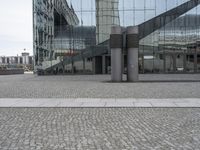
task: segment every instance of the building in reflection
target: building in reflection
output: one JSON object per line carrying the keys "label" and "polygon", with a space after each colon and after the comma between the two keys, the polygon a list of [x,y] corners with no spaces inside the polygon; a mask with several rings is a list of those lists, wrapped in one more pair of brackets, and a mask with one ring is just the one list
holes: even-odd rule
{"label": "building in reflection", "polygon": [[119,10],[119,0],[96,0],[96,27],[97,31],[96,32],[96,36],[97,44],[99,44],[109,39],[110,38],[111,28],[112,26],[116,25],[120,25]]}
{"label": "building in reflection", "polygon": [[[35,70],[41,70],[45,73],[63,74],[101,74],[110,73],[111,67],[110,58],[109,39],[112,26],[119,25],[123,27],[139,25],[155,17],[187,2],[192,1],[198,2],[198,0],[114,0],[86,0],[60,0],[33,0],[33,11],[34,21],[33,25],[34,31],[34,54]],[[174,20],[140,40],[139,54],[138,58],[139,62],[140,73],[196,73],[200,72],[200,7],[198,4],[193,8]],[[124,61],[125,63],[124,72],[126,72],[126,51],[124,48]],[[165,21],[168,16],[163,16],[159,19]]]}

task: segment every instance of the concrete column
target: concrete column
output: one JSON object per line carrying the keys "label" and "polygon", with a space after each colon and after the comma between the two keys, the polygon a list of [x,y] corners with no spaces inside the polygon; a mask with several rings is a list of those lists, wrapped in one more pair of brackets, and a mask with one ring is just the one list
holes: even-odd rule
{"label": "concrete column", "polygon": [[187,62],[187,57],[186,52],[184,52],[183,57],[183,64],[184,72],[187,72],[187,65],[186,60]]}
{"label": "concrete column", "polygon": [[22,64],[25,64],[26,61],[24,60],[26,59],[25,56],[22,56]]}
{"label": "concrete column", "polygon": [[194,58],[194,72],[196,73],[198,69],[197,66],[198,61],[197,58],[197,53],[195,51]]}
{"label": "concrete column", "polygon": [[18,57],[18,64],[20,64],[20,57]]}
{"label": "concrete column", "polygon": [[87,72],[86,71],[86,69],[85,58],[81,59],[83,60],[83,73]]}
{"label": "concrete column", "polygon": [[95,68],[96,64],[96,60],[95,59],[97,58],[93,57],[92,60],[92,66],[93,74],[97,73],[96,72],[96,66]]}
{"label": "concrete column", "polygon": [[26,63],[28,66],[29,62],[29,56],[26,56]]}
{"label": "concrete column", "polygon": [[127,81],[129,82],[133,82],[138,81],[139,77],[138,76],[138,70],[139,72],[138,65],[138,59],[139,43],[139,38],[138,34],[139,34],[138,26],[130,26],[132,27],[127,27]]}
{"label": "concrete column", "polygon": [[198,61],[198,57],[199,53],[198,53],[200,50],[200,41],[197,41],[196,45],[197,45],[196,51],[195,54],[196,55],[195,58],[195,64],[194,69],[195,67],[195,72],[199,72],[198,64],[199,62]]}
{"label": "concrete column", "polygon": [[173,59],[173,71],[176,72],[177,72],[177,65],[176,64],[177,54],[174,54],[172,55]]}
{"label": "concrete column", "polygon": [[123,43],[122,28],[119,26],[115,26],[111,28],[110,44],[111,52],[111,80],[114,82],[121,82],[122,80],[122,49]]}
{"label": "concrete column", "polygon": [[106,74],[106,56],[104,54],[102,57],[102,74]]}
{"label": "concrete column", "polygon": [[74,74],[75,73],[74,68],[74,63],[73,58],[71,62],[72,70],[72,74]]}
{"label": "concrete column", "polygon": [[9,59],[9,64],[12,64],[12,57],[8,57]]}

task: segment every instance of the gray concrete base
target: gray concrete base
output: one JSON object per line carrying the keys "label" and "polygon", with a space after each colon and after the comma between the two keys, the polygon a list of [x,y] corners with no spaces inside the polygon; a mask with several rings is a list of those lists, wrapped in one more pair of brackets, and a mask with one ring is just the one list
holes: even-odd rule
{"label": "gray concrete base", "polygon": [[98,108],[107,107],[158,107],[200,107],[200,99],[131,99],[133,98],[127,99],[97,99],[89,98],[91,99],[85,98],[79,98],[75,99],[0,99],[0,107],[31,107],[29,108],[36,107],[73,107],[81,107],[85,108],[92,107]]}

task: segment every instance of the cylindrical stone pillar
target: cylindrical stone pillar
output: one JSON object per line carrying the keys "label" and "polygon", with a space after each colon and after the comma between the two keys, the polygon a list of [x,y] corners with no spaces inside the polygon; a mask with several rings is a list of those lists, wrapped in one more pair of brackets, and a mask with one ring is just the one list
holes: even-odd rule
{"label": "cylindrical stone pillar", "polygon": [[138,26],[130,26],[132,27],[127,27],[127,81],[129,82],[133,82],[138,81],[138,71],[139,73],[138,66],[138,59],[139,43],[139,38],[138,34],[139,34]]}
{"label": "cylindrical stone pillar", "polygon": [[110,44],[111,52],[111,80],[114,82],[121,82],[122,80],[122,51],[123,43],[122,28],[119,26],[115,26],[111,28]]}

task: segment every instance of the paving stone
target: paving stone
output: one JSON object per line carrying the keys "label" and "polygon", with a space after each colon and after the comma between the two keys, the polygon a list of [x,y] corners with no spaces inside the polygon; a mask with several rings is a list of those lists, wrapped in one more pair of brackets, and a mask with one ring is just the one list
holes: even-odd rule
{"label": "paving stone", "polygon": [[[199,93],[200,86],[200,82],[197,81],[200,80],[200,74],[172,75],[140,75],[141,80],[145,80],[149,79],[151,81],[147,82],[131,83],[114,83],[108,82],[110,79],[110,75],[87,75],[65,76],[39,76],[28,74],[23,75],[0,76],[0,98],[98,98],[108,98],[112,99],[119,98],[154,98],[152,99],[161,98],[200,98],[200,91]],[[186,80],[181,82],[149,82],[156,79],[159,81],[165,79],[169,81],[177,79],[182,80]],[[185,82],[190,80],[193,82]]]}
{"label": "paving stone", "polygon": [[199,149],[200,143],[200,108],[97,108],[20,108],[0,108],[0,149],[10,150],[19,149],[58,150],[67,149],[65,150],[88,149],[95,150],[97,149],[102,150],[106,149],[111,150],[115,149],[119,150],[128,149],[144,150],[149,149],[156,149],[160,150],[171,149]]}

